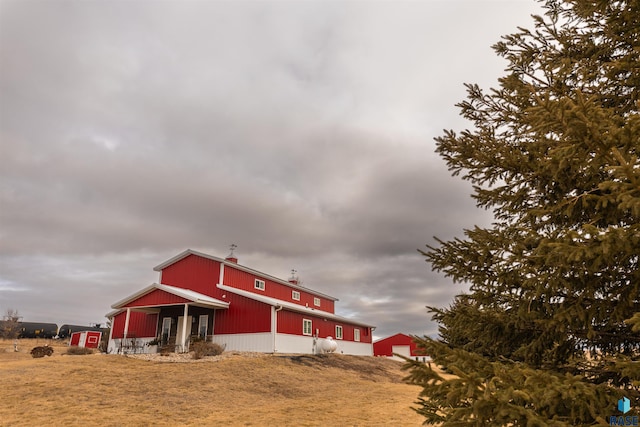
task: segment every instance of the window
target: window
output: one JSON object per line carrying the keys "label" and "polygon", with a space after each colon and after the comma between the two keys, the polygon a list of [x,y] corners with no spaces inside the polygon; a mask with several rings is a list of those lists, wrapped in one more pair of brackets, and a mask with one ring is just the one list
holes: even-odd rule
{"label": "window", "polygon": [[254,288],[257,289],[264,291],[265,289],[265,283],[263,280],[255,279]]}
{"label": "window", "polygon": [[293,292],[292,290],[292,299],[295,300],[299,301],[300,299],[300,292],[294,290]]}
{"label": "window", "polygon": [[164,317],[163,320],[162,327],[161,340],[163,344],[167,343],[170,337],[172,321],[172,318],[168,317]]}
{"label": "window", "polygon": [[307,319],[303,319],[303,335],[311,336],[312,334],[312,321]]}
{"label": "window", "polygon": [[199,317],[198,336],[204,340],[206,341],[207,334],[208,330],[208,315],[200,315]]}
{"label": "window", "polygon": [[321,305],[321,301],[320,298],[314,297],[314,304],[315,306],[319,306]]}
{"label": "window", "polygon": [[335,333],[336,339],[343,339],[343,327],[339,325],[336,325]]}
{"label": "window", "polygon": [[360,329],[354,329],[354,341],[360,341]]}

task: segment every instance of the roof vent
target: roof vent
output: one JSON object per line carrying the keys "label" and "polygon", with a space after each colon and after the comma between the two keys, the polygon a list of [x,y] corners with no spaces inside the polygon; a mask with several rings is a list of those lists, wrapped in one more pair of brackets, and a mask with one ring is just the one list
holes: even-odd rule
{"label": "roof vent", "polygon": [[294,269],[292,269],[291,272],[291,276],[288,280],[288,282],[292,284],[297,285],[301,284],[301,283],[298,276],[296,275],[297,271]]}
{"label": "roof vent", "polygon": [[237,264],[238,260],[234,253],[234,251],[237,247],[237,245],[233,244],[231,244],[230,247],[230,252],[225,259],[227,261],[229,261]]}

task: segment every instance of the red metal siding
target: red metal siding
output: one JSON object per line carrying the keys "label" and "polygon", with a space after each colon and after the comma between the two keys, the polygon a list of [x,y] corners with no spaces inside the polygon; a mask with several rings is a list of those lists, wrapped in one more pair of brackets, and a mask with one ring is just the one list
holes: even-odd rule
{"label": "red metal siding", "polygon": [[308,313],[300,313],[283,310],[278,313],[278,333],[292,334],[297,335],[303,335],[303,319],[307,319],[312,321],[312,333],[315,334],[317,329],[320,338],[325,338],[328,336],[335,337],[336,325],[343,326],[343,341],[354,341],[354,329],[360,329],[360,342],[367,343],[371,343],[371,335],[369,328],[355,325],[344,322],[339,322],[332,319],[326,319],[316,316],[312,312]]}
{"label": "red metal siding", "polygon": [[[270,297],[300,305],[319,309],[330,313],[334,313],[334,301],[326,298],[317,296],[304,290],[273,281],[261,276],[251,274],[247,272],[225,265],[224,274],[224,284],[233,287],[265,296]],[[255,289],[255,279],[263,280],[265,283],[265,291]],[[292,300],[292,290],[300,292],[300,300]],[[314,306],[314,298],[320,298],[320,306]]]}
{"label": "red metal siding", "polygon": [[[158,318],[157,314],[147,314],[147,313],[131,311],[128,330],[128,336],[140,338],[147,337],[155,337],[157,328]],[[126,318],[126,311],[121,313],[120,313],[113,318],[113,322],[112,326],[113,332],[112,338],[116,339],[124,337],[124,329]]]}
{"label": "red metal siding", "polygon": [[179,304],[190,303],[191,301],[186,299],[169,293],[158,289],[156,289],[151,292],[127,304],[125,307],[145,307],[161,305],[174,304]]}
{"label": "red metal siding", "polygon": [[373,344],[374,356],[393,356],[392,346],[410,346],[410,353],[412,356],[416,356],[420,355],[417,349],[417,345],[410,336],[400,333],[377,341]]}
{"label": "red metal siding", "polygon": [[72,346],[78,346],[80,339],[81,332],[75,332],[71,334],[71,337],[69,345]]}
{"label": "red metal siding", "polygon": [[118,339],[123,337],[124,328],[126,316],[126,312],[122,312],[113,317],[112,322],[112,338]]}
{"label": "red metal siding", "polygon": [[101,332],[89,331],[86,332],[85,344],[85,348],[98,348],[100,342],[101,336]]}
{"label": "red metal siding", "polygon": [[217,298],[219,298],[219,291],[216,286],[219,279],[219,275],[220,263],[210,259],[201,257],[192,254],[179,261],[163,269],[162,272],[161,283],[186,289],[190,289],[197,292]]}
{"label": "red metal siding", "polygon": [[271,307],[270,305],[228,292],[224,300],[230,303],[229,308],[222,310],[216,310],[215,315],[214,334],[256,333],[263,332],[270,332],[271,328]]}

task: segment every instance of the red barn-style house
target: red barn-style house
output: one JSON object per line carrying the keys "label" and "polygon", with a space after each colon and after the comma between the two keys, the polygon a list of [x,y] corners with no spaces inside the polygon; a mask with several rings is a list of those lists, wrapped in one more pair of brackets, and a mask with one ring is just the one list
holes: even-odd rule
{"label": "red barn-style house", "polygon": [[154,268],[160,275],[159,281],[112,305],[113,311],[106,315],[112,324],[108,348],[110,353],[131,351],[148,352],[152,341],[165,345],[174,345],[177,352],[187,352],[191,338],[196,337],[221,344],[228,350],[261,352],[300,353],[317,353],[336,344],[323,342],[332,339],[337,345],[337,352],[356,355],[373,355],[372,334],[373,326],[336,315],[334,309],[336,298],[299,285],[297,279],[282,280],[239,264],[233,252],[224,259],[191,250],[187,250]]}

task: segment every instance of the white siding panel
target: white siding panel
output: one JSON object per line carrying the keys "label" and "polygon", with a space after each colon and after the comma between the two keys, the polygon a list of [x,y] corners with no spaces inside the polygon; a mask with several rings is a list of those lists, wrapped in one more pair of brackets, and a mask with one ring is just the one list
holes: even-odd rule
{"label": "white siding panel", "polygon": [[212,341],[225,346],[225,351],[239,351],[260,352],[271,353],[273,350],[273,335],[269,332],[264,333],[229,334],[217,334],[212,337]]}
{"label": "white siding panel", "polygon": [[276,334],[276,352],[281,353],[293,353],[312,354],[314,351],[314,338],[310,336],[303,336],[288,334]]}
{"label": "white siding panel", "polygon": [[[225,351],[243,351],[272,353],[274,342],[272,333],[254,333],[252,334],[221,334],[212,336],[212,340],[220,344],[225,345]],[[287,334],[276,334],[275,348],[277,353],[314,354],[314,338],[312,337]],[[371,356],[373,355],[373,344],[337,340],[338,348],[336,353]],[[122,352],[120,351],[141,353],[156,352],[155,348],[150,347],[145,344],[154,338],[138,338],[137,348],[133,349],[128,348],[122,349],[121,344],[122,339],[113,339],[109,341],[108,352],[112,354]]]}
{"label": "white siding panel", "polygon": [[128,354],[136,354],[157,353],[157,346],[150,346],[147,344],[156,338],[138,338],[134,340],[136,345],[132,345],[132,339],[110,339],[108,343],[107,352],[109,354],[117,354],[121,353]]}
{"label": "white siding panel", "polygon": [[[313,337],[303,336],[288,334],[276,334],[276,351],[279,353],[292,353],[313,354],[315,351]],[[354,342],[339,340],[335,340],[338,345],[336,353],[352,355],[356,355],[373,356],[373,345],[369,343]],[[318,345],[322,340],[322,337],[317,341]]]}
{"label": "white siding panel", "polygon": [[340,353],[352,355],[373,356],[373,347],[372,343],[367,343],[357,342],[338,340],[338,347],[337,352]]}

